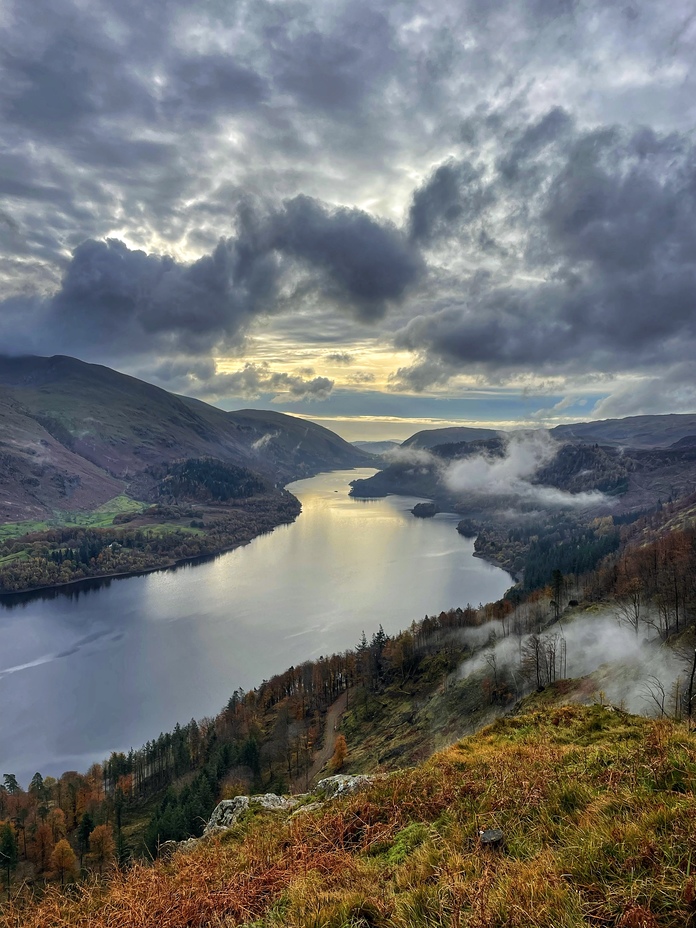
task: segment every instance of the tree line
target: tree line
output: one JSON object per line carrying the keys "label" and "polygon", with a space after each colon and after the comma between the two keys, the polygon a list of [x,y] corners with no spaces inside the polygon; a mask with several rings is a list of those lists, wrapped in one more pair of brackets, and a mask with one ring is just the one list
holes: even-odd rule
{"label": "tree line", "polygon": [[[179,726],[129,753],[115,753],[83,775],[71,771],[56,779],[36,774],[26,792],[9,773],[0,787],[0,851],[9,875],[19,868],[23,878],[68,880],[81,870],[103,870],[143,853],[156,855],[163,842],[199,835],[218,800],[243,793],[266,791],[282,792],[302,782],[321,737],[323,716],[331,704],[348,689],[352,705],[367,707],[372,696],[393,687],[400,692],[436,663],[446,678],[470,651],[468,630],[481,628],[484,658],[481,685],[486,700],[503,703],[520,695],[520,685],[496,662],[495,636],[519,637],[519,670],[526,687],[539,688],[564,678],[566,657],[564,636],[549,625],[574,597],[611,603],[619,619],[639,633],[650,626],[662,639],[691,627],[696,613],[696,528],[686,526],[650,540],[639,521],[621,529],[633,533],[619,552],[609,553],[595,570],[572,576],[553,569],[536,590],[513,589],[497,603],[446,610],[413,623],[398,634],[388,636],[381,627],[369,638],[364,634],[354,648],[293,666],[248,691],[237,689],[218,715]],[[681,703],[689,713],[694,694],[685,687]],[[136,820],[141,822],[138,842],[126,837]],[[143,809],[155,807],[144,822]]]}
{"label": "tree line", "polygon": [[[186,511],[176,507],[154,506],[145,513],[148,524],[135,528],[57,528],[27,535],[0,546],[0,593],[9,593],[63,584],[87,578],[144,571],[187,559],[210,555],[248,541],[282,523],[293,521],[300,512],[300,503],[288,492],[274,490],[266,495],[244,500],[243,507],[208,512],[204,521],[195,519],[185,523]],[[182,527],[157,527],[169,520]]]}

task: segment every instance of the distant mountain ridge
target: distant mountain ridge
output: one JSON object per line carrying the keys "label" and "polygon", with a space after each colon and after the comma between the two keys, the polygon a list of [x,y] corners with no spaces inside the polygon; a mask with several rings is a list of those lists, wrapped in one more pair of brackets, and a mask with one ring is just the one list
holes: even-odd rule
{"label": "distant mountain ridge", "polygon": [[[548,431],[554,438],[566,442],[647,449],[654,448],[666,448],[681,443],[696,442],[696,413],[636,416],[559,425]],[[430,449],[439,445],[491,439],[501,435],[510,434],[510,430],[497,430],[464,426],[421,430],[415,433],[403,442],[401,446]]]}
{"label": "distant mountain ridge", "polygon": [[421,430],[411,436],[402,443],[401,448],[421,448],[428,449],[443,444],[456,443],[467,441],[487,440],[495,438],[500,434],[501,430],[460,426]]}
{"label": "distant mountain ridge", "polygon": [[132,479],[151,465],[188,458],[213,457],[251,470],[280,484],[324,470],[369,464],[370,457],[329,430],[311,422],[272,411],[243,410],[228,412],[191,398],[174,395],[158,387],[100,365],[90,364],[66,356],[32,357],[0,358],[0,522],[40,519],[57,510],[91,509],[126,491]]}
{"label": "distant mountain ridge", "polygon": [[668,414],[639,416],[562,425],[550,430],[553,436],[564,441],[568,441],[638,448],[665,448],[687,437],[696,435],[696,414]]}
{"label": "distant mountain ridge", "polygon": [[374,455],[381,455],[402,446],[400,442],[391,440],[384,440],[382,441],[355,441],[351,443],[361,450]]}

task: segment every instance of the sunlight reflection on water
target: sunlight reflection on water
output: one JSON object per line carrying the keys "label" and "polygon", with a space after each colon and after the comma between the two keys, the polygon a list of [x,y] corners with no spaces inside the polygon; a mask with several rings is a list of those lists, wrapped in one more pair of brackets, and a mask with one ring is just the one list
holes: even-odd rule
{"label": "sunlight reflection on water", "polygon": [[23,783],[38,769],[45,774],[85,768],[114,750],[129,750],[181,722],[218,712],[238,686],[247,688],[295,663],[355,645],[364,629],[369,636],[381,624],[391,634],[426,614],[499,598],[512,582],[506,573],[473,557],[473,541],[456,534],[457,516],[441,514],[434,519],[415,519],[408,510],[419,500],[394,496],[378,500],[354,500],[347,495],[348,482],[373,471],[345,471],[325,474],[290,485],[304,507],[298,520],[216,559],[167,571],[95,585],[84,591],[31,599],[11,608],[0,607],[0,772],[15,772]]}

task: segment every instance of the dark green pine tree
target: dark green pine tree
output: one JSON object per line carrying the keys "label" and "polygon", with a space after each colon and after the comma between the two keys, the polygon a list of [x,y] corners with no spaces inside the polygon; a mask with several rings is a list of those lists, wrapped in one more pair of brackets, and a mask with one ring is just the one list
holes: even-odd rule
{"label": "dark green pine tree", "polygon": [[41,799],[46,798],[46,789],[43,778],[40,772],[36,772],[32,778],[29,787],[29,792]]}
{"label": "dark green pine tree", "polygon": [[14,831],[9,823],[5,823],[0,830],[0,865],[5,870],[7,895],[9,900],[11,873],[18,863],[18,848],[16,836]]}
{"label": "dark green pine tree", "polygon": [[4,774],[3,776],[4,786],[8,793],[13,794],[21,791],[21,788],[18,783],[16,776],[13,774]]}
{"label": "dark green pine tree", "polygon": [[84,855],[89,851],[89,842],[90,836],[95,827],[94,821],[91,815],[86,811],[82,817],[77,830],[77,839],[80,863],[80,868],[82,868],[83,859]]}

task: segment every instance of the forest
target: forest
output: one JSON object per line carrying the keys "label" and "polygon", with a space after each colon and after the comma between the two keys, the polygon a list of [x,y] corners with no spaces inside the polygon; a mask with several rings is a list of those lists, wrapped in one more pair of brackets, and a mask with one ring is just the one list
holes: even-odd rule
{"label": "forest", "polygon": [[233,481],[223,480],[214,468],[206,468],[202,475],[193,469],[171,479],[182,481],[180,488],[204,487],[207,494],[225,497],[225,502],[206,506],[174,501],[170,493],[135,517],[132,513],[115,517],[113,526],[105,528],[73,527],[58,527],[8,540],[0,546],[0,595],[68,583],[94,577],[133,573],[169,566],[180,561],[215,554],[246,542],[278,525],[294,521],[301,510],[297,498],[283,490],[266,490],[260,495],[253,473],[247,471]]}
{"label": "forest", "polygon": [[159,478],[156,489],[158,497],[176,500],[190,499],[205,502],[226,502],[230,500],[244,499],[266,492],[269,488],[263,479],[248,469],[209,458],[198,458],[172,464],[149,468],[147,472]]}
{"label": "forest", "polygon": [[[690,635],[696,614],[696,528],[687,525],[646,541],[646,518],[621,528],[633,536],[619,551],[607,554],[593,571],[568,575],[555,568],[535,590],[514,589],[500,601],[477,607],[469,605],[415,621],[393,637],[379,629],[369,638],[364,634],[354,649],[291,667],[247,692],[237,689],[217,716],[179,725],[128,754],[116,753],[83,774],[70,770],[57,779],[36,773],[26,791],[9,772],[0,786],[0,847],[6,867],[6,879],[14,885],[20,879],[39,886],[48,880],[69,880],[118,866],[143,856],[156,856],[166,842],[199,835],[217,801],[240,794],[272,791],[281,793],[300,784],[321,738],[323,714],[341,693],[348,691],[350,708],[342,729],[347,739],[348,762],[367,732],[390,731],[390,699],[400,707],[406,697],[415,708],[431,693],[441,691],[454,720],[465,712],[512,705],[522,694],[554,685],[565,676],[565,641],[555,625],[570,603],[588,609],[594,602],[610,606],[617,620],[637,635],[648,633],[664,641]],[[690,718],[694,696],[694,669],[686,660],[679,697],[670,714]],[[501,666],[491,643],[507,637],[515,641],[516,667]],[[461,663],[478,652],[483,657],[478,672],[454,686]],[[405,763],[406,756],[381,757],[382,770]],[[413,728],[414,709],[407,724]]]}

